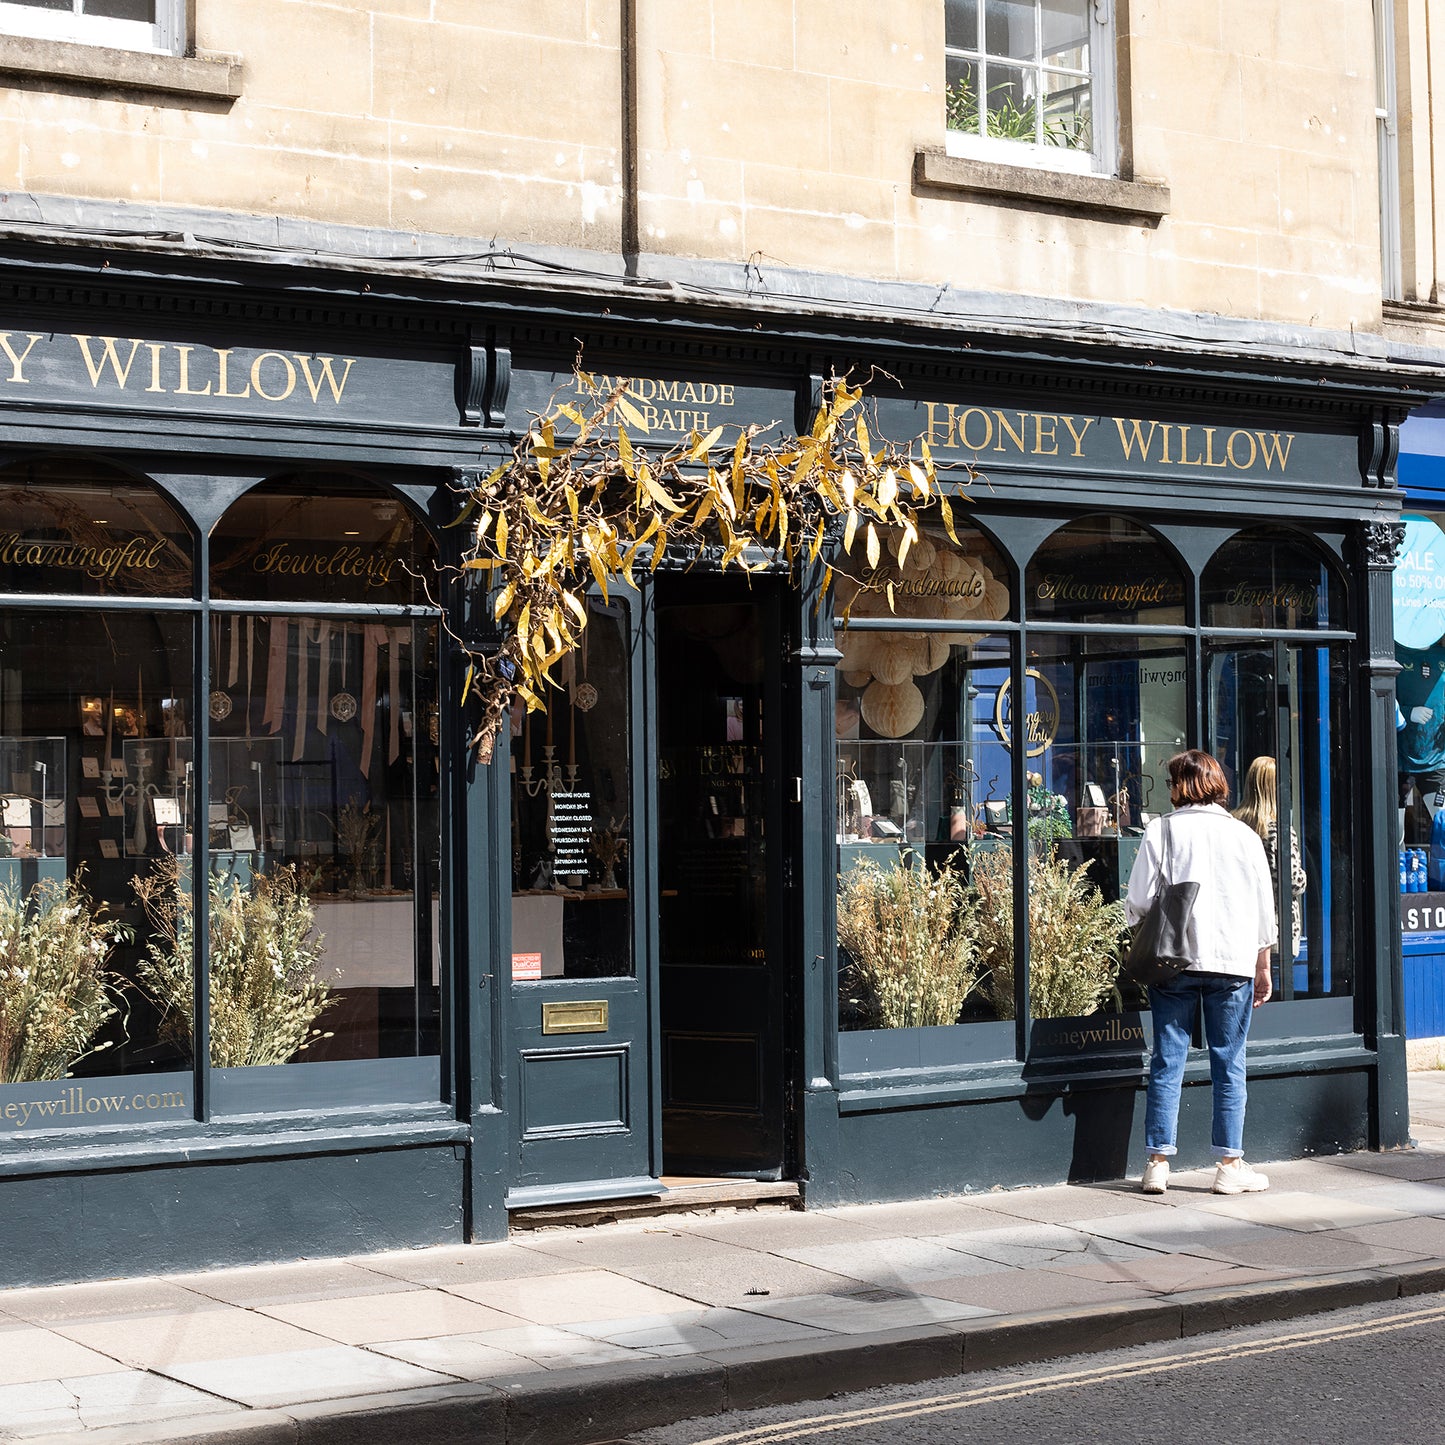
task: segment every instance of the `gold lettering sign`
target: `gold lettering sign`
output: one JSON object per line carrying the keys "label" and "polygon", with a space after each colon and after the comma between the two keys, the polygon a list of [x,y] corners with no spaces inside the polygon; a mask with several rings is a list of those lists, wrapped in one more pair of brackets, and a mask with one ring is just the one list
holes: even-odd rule
{"label": "gold lettering sign", "polygon": [[1251,608],[1278,609],[1296,612],[1303,617],[1314,617],[1318,611],[1319,590],[1317,585],[1290,583],[1277,584],[1271,587],[1259,587],[1241,581],[1224,597],[1224,605]]}
{"label": "gold lettering sign", "polygon": [[[1037,670],[1031,668],[1026,671],[1026,677],[1035,681],[1036,707],[1025,716],[1026,757],[1038,757],[1053,744],[1058,732],[1060,711],[1057,693],[1050,680]],[[1004,681],[996,696],[993,727],[1005,747],[1012,748],[1012,738],[1011,678]]]}
{"label": "gold lettering sign", "polygon": [[[593,378],[600,394],[605,396],[625,384],[627,396],[640,414],[649,431],[692,432],[707,433],[716,423],[713,419],[715,411],[728,411],[736,407],[736,385],[725,383],[684,381],[644,377],[630,378],[601,375]],[[577,385],[578,394],[587,392],[580,380]]]}
{"label": "gold lettering sign", "polygon": [[218,398],[264,404],[308,399],[313,406],[340,405],[358,359],[285,350],[217,348],[196,344],[178,344],[139,338],[70,333],[41,334],[0,331],[0,385],[31,386],[36,362],[56,357],[68,367],[79,365],[94,391]]}
{"label": "gold lettering sign", "polygon": [[931,448],[956,448],[975,455],[981,463],[998,456],[1109,460],[1223,471],[1285,473],[1296,434],[1240,428],[1229,428],[1124,417],[1106,418],[924,401],[927,424],[923,436]]}
{"label": "gold lettering sign", "polygon": [[298,576],[331,576],[365,580],[369,587],[387,586],[396,563],[395,557],[383,555],[355,546],[341,546],[330,552],[315,551],[298,552],[288,543],[276,543],[253,558],[252,569],[258,573]]}
{"label": "gold lettering sign", "polygon": [[114,579],[121,571],[149,571],[158,569],[166,539],[133,537],[123,543],[99,546],[66,540],[41,540],[26,538],[16,533],[0,534],[0,565],[80,571],[94,580]]}
{"label": "gold lettering sign", "polygon": [[1181,601],[1181,589],[1177,582],[1167,578],[1148,577],[1132,583],[1079,581],[1071,574],[1048,574],[1038,584],[1034,592],[1040,600],[1064,602],[1095,602],[1107,604],[1121,611],[1133,611],[1143,607],[1167,605]]}

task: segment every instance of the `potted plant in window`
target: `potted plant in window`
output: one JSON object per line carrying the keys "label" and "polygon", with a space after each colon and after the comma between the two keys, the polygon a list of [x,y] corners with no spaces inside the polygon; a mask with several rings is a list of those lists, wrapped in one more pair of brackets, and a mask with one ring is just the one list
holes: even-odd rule
{"label": "potted plant in window", "polygon": [[887,1029],[954,1024],[979,979],[980,969],[967,902],[967,887],[962,874],[949,863],[933,869],[916,855],[904,855],[896,866],[885,868],[865,858],[839,880],[837,919],[839,944],[851,960],[845,979],[860,991],[863,1006],[875,1026]]}
{"label": "potted plant in window", "polygon": [[23,895],[12,881],[0,886],[0,1083],[14,1083],[65,1078],[80,1060],[111,1045],[111,1041],[94,1042],[102,1027],[121,1011],[116,992],[120,980],[105,968],[108,957],[125,930],[103,917],[105,907],[91,904],[79,874],[63,881],[43,880]]}
{"label": "potted plant in window", "polygon": [[[249,887],[238,879],[211,877],[209,893],[210,945],[210,1061],[216,1068],[286,1063],[326,1034],[313,1026],[330,1002],[331,984],[318,969],[325,952],[324,938],[314,933],[314,910],[294,865],[253,877]],[[189,1045],[194,1032],[193,909],[176,860],[168,859],[134,885],[155,933],[139,965],[141,981],[163,1010],[162,1032]]]}
{"label": "potted plant in window", "polygon": [[[1090,865],[1074,866],[1050,845],[1040,854],[1031,853],[1028,866],[1029,986],[1031,1014],[1036,1018],[1083,1016],[1094,1012],[1116,987],[1125,928],[1123,903],[1107,901],[1088,875]],[[983,986],[999,1018],[1015,1016],[1013,878],[1011,849],[972,851],[970,896],[979,960],[987,971]]]}

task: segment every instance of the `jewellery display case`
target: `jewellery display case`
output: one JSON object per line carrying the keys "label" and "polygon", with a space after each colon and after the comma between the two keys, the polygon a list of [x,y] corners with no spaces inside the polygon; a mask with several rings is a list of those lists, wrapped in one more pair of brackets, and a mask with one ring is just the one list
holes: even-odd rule
{"label": "jewellery display case", "polygon": [[0,886],[14,884],[22,893],[42,879],[63,880],[67,874],[67,807],[66,740],[61,737],[0,738]]}

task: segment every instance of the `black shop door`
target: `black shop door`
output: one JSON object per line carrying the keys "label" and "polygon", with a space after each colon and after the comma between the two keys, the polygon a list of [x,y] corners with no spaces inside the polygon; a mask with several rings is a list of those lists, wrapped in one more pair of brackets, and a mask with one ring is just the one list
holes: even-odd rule
{"label": "black shop door", "polygon": [[782,584],[770,579],[658,576],[656,586],[656,686],[658,729],[658,846],[660,901],[661,1083],[664,1173],[778,1180],[785,1175],[787,1115],[784,1027],[787,1010],[787,869],[794,776],[784,719],[785,646]]}

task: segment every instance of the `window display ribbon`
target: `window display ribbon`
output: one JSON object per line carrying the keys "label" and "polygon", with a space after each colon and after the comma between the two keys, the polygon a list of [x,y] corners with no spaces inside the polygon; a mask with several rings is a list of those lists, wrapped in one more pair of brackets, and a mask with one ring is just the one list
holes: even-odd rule
{"label": "window display ribbon", "polygon": [[361,710],[362,727],[361,772],[364,777],[368,777],[374,740],[376,705],[377,648],[385,643],[388,629],[379,624],[366,624],[364,628],[363,671]]}
{"label": "window display ribbon", "polygon": [[261,724],[272,734],[280,732],[284,718],[286,670],[289,637],[289,623],[283,619],[273,618],[269,620],[270,638],[266,685],[265,708]]}
{"label": "window display ribbon", "polygon": [[299,622],[297,626],[296,669],[296,680],[297,698],[291,762],[299,762],[303,759],[309,704],[309,623]]}
{"label": "window display ribbon", "polygon": [[318,686],[316,698],[316,726],[323,736],[327,735],[329,714],[330,688],[329,684],[331,624],[322,621],[318,626],[318,639],[320,652]]}

